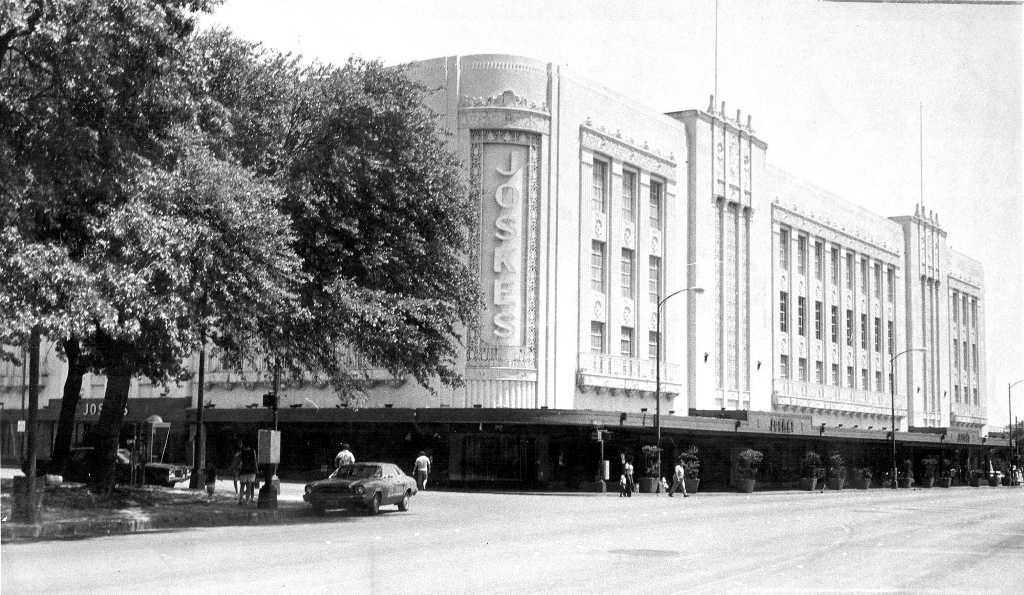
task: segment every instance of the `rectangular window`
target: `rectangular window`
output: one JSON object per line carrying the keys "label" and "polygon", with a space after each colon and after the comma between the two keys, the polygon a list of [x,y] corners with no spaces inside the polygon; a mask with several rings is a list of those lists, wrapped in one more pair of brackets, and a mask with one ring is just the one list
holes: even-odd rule
{"label": "rectangular window", "polygon": [[630,327],[621,327],[620,332],[620,355],[624,357],[634,357],[634,330]]}
{"label": "rectangular window", "polygon": [[887,296],[888,302],[892,303],[895,302],[895,269],[892,267],[888,267],[887,274]]}
{"label": "rectangular window", "polygon": [[881,264],[876,262],[873,266],[874,276],[874,296],[879,299],[881,298],[882,279],[881,272]]}
{"label": "rectangular window", "polygon": [[833,363],[831,366],[831,382],[833,386],[840,386],[840,373],[838,364]]}
{"label": "rectangular window", "polygon": [[959,305],[958,292],[954,291],[953,290],[951,307],[953,320],[955,323],[959,322]]}
{"label": "rectangular window", "polygon": [[861,389],[866,391],[869,390],[868,377],[868,371],[866,368],[862,368],[861,373]]}
{"label": "rectangular window", "polygon": [[788,292],[780,292],[780,332],[788,332]]}
{"label": "rectangular window", "polygon": [[955,340],[953,342],[953,365],[954,369],[959,369],[960,365],[959,358],[959,342]]}
{"label": "rectangular window", "polygon": [[822,361],[815,361],[815,382],[818,384],[824,384],[824,369]]}
{"label": "rectangular window", "polygon": [[846,313],[846,345],[852,347],[854,344],[854,334],[855,330],[854,325],[854,317],[853,310],[847,308]]}
{"label": "rectangular window", "polygon": [[978,352],[976,344],[972,344],[972,368],[974,372],[978,372]]}
{"label": "rectangular window", "polygon": [[962,312],[963,322],[966,326],[969,322],[968,318],[969,306],[969,300],[967,295],[963,293],[962,298]]}
{"label": "rectangular window", "polygon": [[960,393],[960,386],[958,385],[954,385],[954,398],[956,403],[960,403],[961,402]]}
{"label": "rectangular window", "polygon": [[802,275],[806,275],[807,269],[807,237],[799,234],[798,239],[798,274]]}
{"label": "rectangular window", "polygon": [[850,290],[854,289],[854,278],[855,274],[854,265],[854,255],[851,253],[846,253],[846,288]]}
{"label": "rectangular window", "polygon": [[875,390],[878,392],[883,392],[882,377],[882,373],[879,371],[875,371]]}
{"label": "rectangular window", "polygon": [[852,366],[847,366],[847,384],[848,388],[855,388],[854,369]]}
{"label": "rectangular window", "polygon": [[649,302],[656,307],[660,299],[661,291],[661,258],[656,256],[649,256],[649,272],[648,276],[649,294]]}
{"label": "rectangular window", "polygon": [[798,334],[801,336],[806,336],[805,316],[806,304],[806,298],[802,296],[798,296],[798,305],[797,309],[798,319]]}
{"label": "rectangular window", "polygon": [[823,255],[824,247],[822,241],[815,241],[814,248],[814,272],[816,280],[822,280],[823,276]]}
{"label": "rectangular window", "polygon": [[789,247],[790,239],[789,230],[786,228],[781,228],[779,236],[779,262],[781,270],[788,270],[789,266]]}
{"label": "rectangular window", "polygon": [[963,348],[962,355],[963,353],[963,368],[965,371],[969,370],[969,356],[967,347],[967,343],[965,340],[962,344]]}
{"label": "rectangular window", "polygon": [[873,336],[874,350],[876,352],[881,352],[881,319],[875,316],[874,321],[873,331],[874,330]]}
{"label": "rectangular window", "polygon": [[592,241],[591,280],[592,290],[602,293],[605,293],[605,246],[604,242],[596,241]]}
{"label": "rectangular window", "polygon": [[888,354],[891,356],[895,353],[895,345],[894,326],[893,321],[887,321]]}
{"label": "rectangular window", "polygon": [[977,387],[972,389],[973,393],[973,404],[975,405],[979,405],[979,396]]}
{"label": "rectangular window", "polygon": [[799,380],[803,382],[807,382],[808,376],[807,362],[806,358],[798,358],[798,362]]}
{"label": "rectangular window", "polygon": [[605,325],[601,322],[596,322],[592,321],[591,324],[590,340],[591,344],[591,351],[595,353],[603,353],[605,342],[604,335],[605,335],[604,331]]}
{"label": "rectangular window", "polygon": [[862,313],[860,319],[861,341],[861,349],[868,349],[868,330],[867,315]]}
{"label": "rectangular window", "polygon": [[632,171],[624,170],[622,178],[622,210],[624,221],[635,222],[636,218],[636,173]]}
{"label": "rectangular window", "polygon": [[595,213],[606,213],[607,197],[607,164],[601,161],[595,160],[593,164],[592,197],[592,208]]}
{"label": "rectangular window", "polygon": [[664,187],[662,182],[653,179],[650,181],[649,202],[649,216],[651,228],[661,229],[662,225],[662,219],[663,191]]}
{"label": "rectangular window", "polygon": [[789,377],[789,360],[788,355],[782,354],[784,355],[780,355],[780,377],[785,379]]}
{"label": "rectangular window", "polygon": [[976,329],[978,328],[977,309],[977,300],[972,298],[971,303],[971,308],[972,328]]}
{"label": "rectangular window", "polygon": [[838,344],[839,330],[838,306],[831,306],[831,342],[834,344]]}
{"label": "rectangular window", "polygon": [[651,360],[655,360],[657,356],[659,349],[659,333],[654,331],[649,331],[648,336],[648,358]]}
{"label": "rectangular window", "polygon": [[840,277],[840,266],[839,249],[834,246],[831,250],[831,277],[830,281],[832,285],[838,285]]}
{"label": "rectangular window", "polygon": [[860,274],[861,278],[861,291],[865,296],[869,295],[868,263],[866,258],[862,258],[860,262],[861,268]]}
{"label": "rectangular window", "polygon": [[823,303],[820,301],[815,301],[815,337],[818,341],[822,339],[823,329]]}
{"label": "rectangular window", "polygon": [[621,254],[621,280],[622,296],[632,299],[635,295],[634,286],[634,254],[633,250],[623,248]]}

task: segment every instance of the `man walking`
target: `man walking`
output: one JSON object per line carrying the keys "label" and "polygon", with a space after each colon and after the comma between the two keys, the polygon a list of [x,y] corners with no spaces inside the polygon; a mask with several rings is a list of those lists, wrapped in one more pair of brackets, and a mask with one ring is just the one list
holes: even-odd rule
{"label": "man walking", "polygon": [[353,454],[350,450],[350,445],[347,443],[341,443],[341,449],[337,454],[334,461],[336,469],[337,468],[344,465],[351,465],[355,463],[355,458]]}
{"label": "man walking", "polygon": [[420,451],[419,456],[415,459],[414,466],[414,474],[418,490],[425,490],[430,471],[430,467],[431,465],[429,457],[427,457],[424,451]]}
{"label": "man walking", "polygon": [[688,497],[685,485],[685,469],[682,462],[682,459],[677,459],[677,465],[675,466],[672,485],[668,493],[669,497],[673,497],[678,487],[681,488],[684,497]]}

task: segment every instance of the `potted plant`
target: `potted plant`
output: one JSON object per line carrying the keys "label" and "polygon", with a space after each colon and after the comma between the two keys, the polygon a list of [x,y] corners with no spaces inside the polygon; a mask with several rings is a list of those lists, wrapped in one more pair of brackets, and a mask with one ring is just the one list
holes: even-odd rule
{"label": "potted plant", "polygon": [[923,475],[923,479],[921,487],[926,488],[930,488],[934,486],[935,481],[936,469],[938,466],[938,460],[934,457],[925,457],[921,462],[924,468]]}
{"label": "potted plant", "polygon": [[747,493],[751,493],[754,489],[755,482],[758,468],[763,460],[764,456],[762,452],[748,448],[737,453],[735,457],[736,472],[739,482],[738,488],[740,492]]}
{"label": "potted plant", "polygon": [[699,449],[694,445],[690,445],[690,447],[680,455],[680,461],[684,469],[684,480],[686,492],[690,494],[695,494],[698,490],[700,480],[699,475],[701,463],[699,457]]}
{"label": "potted plant", "polygon": [[804,490],[813,491],[817,486],[818,482],[822,480],[824,476],[824,471],[821,458],[819,454],[813,451],[807,451],[801,460],[801,470],[800,489]]}
{"label": "potted plant", "polygon": [[937,484],[941,487],[947,488],[951,487],[954,477],[955,472],[949,459],[944,458],[942,460],[940,473]]}
{"label": "potted plant", "polygon": [[646,445],[641,448],[644,460],[643,472],[638,481],[639,491],[642,493],[654,493],[658,491],[661,475],[659,465],[659,454],[663,449],[653,445]]}
{"label": "potted plant", "polygon": [[909,458],[904,461],[904,470],[902,475],[898,479],[898,484],[900,488],[909,488],[913,486],[914,482],[914,475],[912,462]]}
{"label": "potted plant", "polygon": [[873,474],[872,470],[867,467],[862,467],[854,470],[854,487],[857,489],[867,489],[870,487]]}
{"label": "potted plant", "polygon": [[840,490],[844,487],[846,476],[846,471],[845,460],[839,452],[833,451],[828,458],[828,485],[829,489]]}

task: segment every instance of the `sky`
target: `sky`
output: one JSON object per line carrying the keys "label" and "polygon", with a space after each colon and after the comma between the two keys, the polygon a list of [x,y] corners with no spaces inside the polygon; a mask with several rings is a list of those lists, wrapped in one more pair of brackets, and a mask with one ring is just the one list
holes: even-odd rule
{"label": "sky", "polygon": [[[768,163],[883,216],[911,215],[918,200],[937,213],[951,247],[981,262],[984,268],[988,414],[991,425],[1007,422],[1007,384],[1024,378],[1024,194],[1022,190],[1022,9],[1021,5],[860,3],[807,0],[717,0],[717,82],[716,77],[716,0],[647,0],[640,2],[601,0],[520,0],[500,3],[475,0],[362,0],[356,3],[327,0],[227,0],[204,24],[230,28],[241,37],[324,62],[341,63],[350,56],[377,59],[389,65],[444,56],[489,53],[516,54],[554,62],[661,112],[705,108],[717,85],[718,99],[752,117],[757,136],[768,144]],[[1013,389],[1013,415],[1024,421],[1024,382]]]}

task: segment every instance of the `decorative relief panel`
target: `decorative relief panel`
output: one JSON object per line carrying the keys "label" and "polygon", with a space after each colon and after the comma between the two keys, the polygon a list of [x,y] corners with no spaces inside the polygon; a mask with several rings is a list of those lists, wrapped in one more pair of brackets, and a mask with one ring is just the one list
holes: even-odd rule
{"label": "decorative relief panel", "polygon": [[603,300],[602,298],[594,299],[593,312],[593,320],[600,321],[605,320],[605,312]]}
{"label": "decorative relief panel", "polygon": [[773,218],[776,223],[804,230],[811,234],[824,238],[827,242],[855,249],[859,253],[864,254],[892,265],[900,266],[901,245],[891,245],[878,236],[868,227],[853,227],[853,222],[846,220],[841,221],[835,220],[830,212],[818,212],[804,213],[802,208],[795,205],[781,205],[777,199],[773,206]]}
{"label": "decorative relief panel", "polygon": [[550,122],[549,107],[545,104],[537,104],[519,96],[513,90],[507,90],[502,93],[491,97],[471,97],[463,96],[460,100],[459,127],[472,130],[481,129],[519,129],[546,135],[550,132]]}
{"label": "decorative relief panel", "polygon": [[638,146],[634,139],[624,139],[620,132],[612,133],[605,131],[603,127],[592,127],[589,121],[580,127],[581,147],[605,154],[614,159],[632,164],[675,183],[676,175],[676,164],[674,155],[670,152],[666,158],[660,152]]}
{"label": "decorative relief panel", "polygon": [[594,221],[594,238],[600,241],[604,241],[606,239],[606,235],[605,231],[607,227],[605,220],[605,215],[601,213],[593,213]]}
{"label": "decorative relief panel", "polygon": [[661,256],[661,251],[660,232],[656,231],[652,231],[652,234],[650,244],[650,253],[655,256]]}

